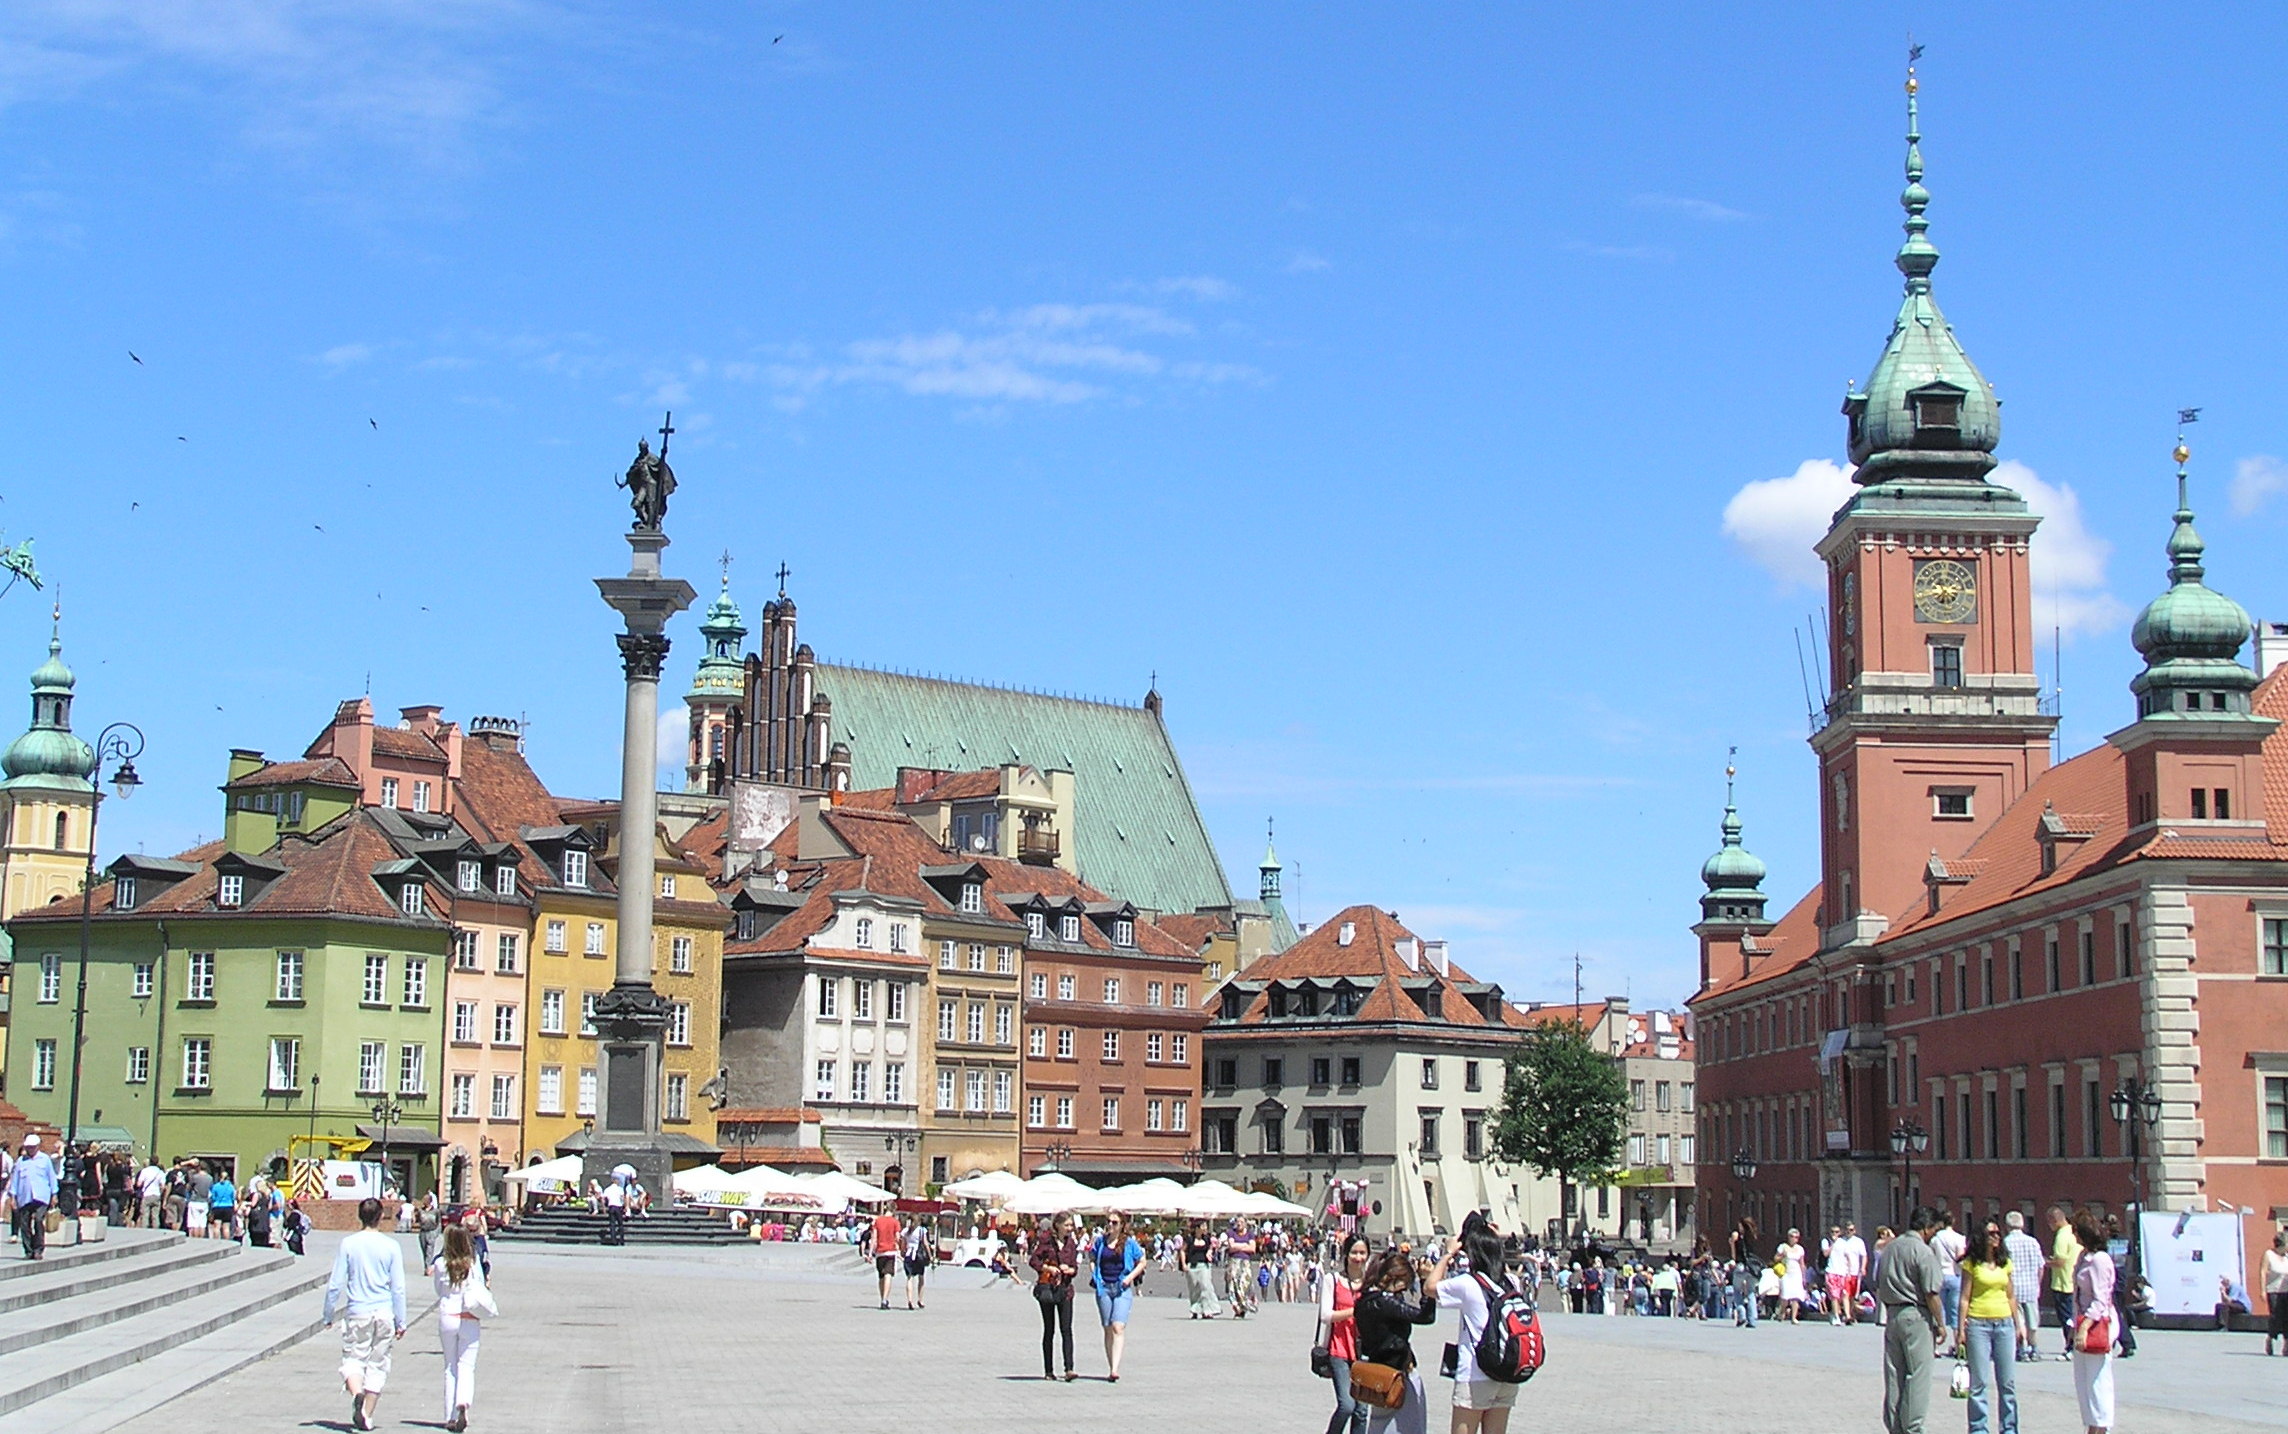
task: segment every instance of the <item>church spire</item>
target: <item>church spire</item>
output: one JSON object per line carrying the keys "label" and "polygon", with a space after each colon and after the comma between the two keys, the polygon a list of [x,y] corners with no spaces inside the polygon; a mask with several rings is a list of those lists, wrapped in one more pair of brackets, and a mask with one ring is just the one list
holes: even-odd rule
{"label": "church spire", "polygon": [[1859,467],[1854,480],[1868,486],[1904,478],[1979,480],[1994,466],[1993,452],[1999,441],[1999,406],[1990,385],[1972,362],[1935,302],[1930,277],[1941,256],[1929,237],[1930,192],[1926,187],[1919,108],[1919,79],[1914,68],[1922,47],[1911,47],[1906,82],[1905,186],[1900,195],[1906,236],[1894,259],[1904,279],[1904,294],[1890,338],[1864,385],[1846,393],[1849,457]]}
{"label": "church spire", "polygon": [[1275,850],[1272,819],[1266,818],[1266,851],[1259,868],[1259,900],[1270,920],[1270,949],[1275,954],[1285,950],[1301,938],[1284,906],[1281,891],[1283,869]]}
{"label": "church spire", "polygon": [[2132,629],[2132,641],[2147,665],[2131,682],[2141,719],[2196,716],[2203,719],[2250,715],[2249,694],[2258,683],[2257,673],[2239,663],[2238,654],[2253,629],[2247,613],[2237,602],[2205,585],[2205,545],[2194,525],[2195,515],[2189,504],[2189,447],[2181,431],[2172,455],[2177,465],[2177,504],[2166,549],[2170,587],[2144,608]]}
{"label": "church spire", "polygon": [[1728,752],[1726,801],[1721,827],[1722,845],[1704,864],[1700,875],[1708,891],[1701,900],[1704,922],[1761,922],[1767,897],[1760,889],[1768,868],[1744,848],[1742,841],[1742,825],[1735,802],[1736,746]]}

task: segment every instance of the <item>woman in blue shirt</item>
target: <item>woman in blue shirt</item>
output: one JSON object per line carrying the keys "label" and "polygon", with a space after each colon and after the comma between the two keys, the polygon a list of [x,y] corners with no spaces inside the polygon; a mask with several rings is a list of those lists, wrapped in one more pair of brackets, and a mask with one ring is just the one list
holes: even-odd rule
{"label": "woman in blue shirt", "polygon": [[1091,1245],[1092,1283],[1103,1329],[1109,1382],[1118,1382],[1126,1329],[1133,1303],[1135,1287],[1141,1282],[1145,1271],[1145,1256],[1141,1245],[1128,1234],[1127,1221],[1121,1213],[1108,1215],[1103,1233]]}

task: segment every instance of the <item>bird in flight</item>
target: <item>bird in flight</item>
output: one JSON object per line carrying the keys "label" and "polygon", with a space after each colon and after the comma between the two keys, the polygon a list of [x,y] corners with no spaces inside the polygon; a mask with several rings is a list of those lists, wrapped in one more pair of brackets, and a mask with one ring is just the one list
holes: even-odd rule
{"label": "bird in flight", "polygon": [[180,435],[177,436],[177,441],[182,442],[187,442],[187,437]]}
{"label": "bird in flight", "polygon": [[772,43],[776,45],[785,38],[783,34],[775,37]]}
{"label": "bird in flight", "polygon": [[138,500],[134,502],[131,502],[131,512],[138,510],[140,505]]}
{"label": "bird in flight", "polygon": [[378,432],[378,421],[369,417],[369,424]]}
{"label": "bird in flight", "polygon": [[324,530],[321,524],[313,524],[314,530],[322,533]]}
{"label": "bird in flight", "polygon": [[131,360],[139,366],[143,365],[143,361],[133,351],[129,351],[129,356]]}

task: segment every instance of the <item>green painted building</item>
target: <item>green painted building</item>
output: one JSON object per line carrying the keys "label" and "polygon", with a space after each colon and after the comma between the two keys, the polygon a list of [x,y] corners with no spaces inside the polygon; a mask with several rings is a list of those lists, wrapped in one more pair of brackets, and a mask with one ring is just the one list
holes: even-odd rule
{"label": "green painted building", "polygon": [[[168,859],[126,855],[111,863],[94,897],[79,1125],[123,1132],[141,1155],[216,1157],[243,1177],[279,1166],[294,1135],[377,1136],[375,1104],[392,1100],[391,1163],[401,1181],[417,1192],[432,1185],[439,1138],[449,926],[440,891],[419,865],[404,859],[372,816],[320,788],[278,813],[289,830],[275,837],[270,821],[238,821],[227,839]],[[35,1120],[67,1125],[71,1075],[68,1064],[78,957],[78,909],[76,901],[19,915],[8,923],[16,959],[12,1099]],[[308,825],[322,798],[336,810],[322,826]]]}

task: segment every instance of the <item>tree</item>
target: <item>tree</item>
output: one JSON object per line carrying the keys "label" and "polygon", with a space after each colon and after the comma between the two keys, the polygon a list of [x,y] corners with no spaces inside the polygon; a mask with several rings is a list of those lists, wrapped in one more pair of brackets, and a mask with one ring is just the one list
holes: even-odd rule
{"label": "tree", "polygon": [[1495,1117],[1493,1148],[1499,1159],[1528,1166],[1541,1176],[1561,1181],[1561,1198],[1570,1206],[1572,1186],[1600,1177],[1614,1167],[1621,1153],[1628,1112],[1627,1085],[1619,1063],[1593,1048],[1587,1030],[1577,1022],[1556,1022],[1532,1027],[1506,1062],[1503,1092]]}

